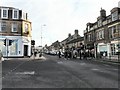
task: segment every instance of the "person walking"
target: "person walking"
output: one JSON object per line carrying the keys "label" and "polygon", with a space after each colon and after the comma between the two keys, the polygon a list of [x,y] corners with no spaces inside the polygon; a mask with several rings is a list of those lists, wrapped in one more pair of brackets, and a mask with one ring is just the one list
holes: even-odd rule
{"label": "person walking", "polygon": [[59,58],[61,58],[61,51],[58,52]]}

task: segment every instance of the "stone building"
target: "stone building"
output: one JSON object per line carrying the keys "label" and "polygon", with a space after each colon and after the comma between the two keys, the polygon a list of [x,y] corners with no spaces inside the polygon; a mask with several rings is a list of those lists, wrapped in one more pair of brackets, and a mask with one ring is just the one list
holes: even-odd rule
{"label": "stone building", "polygon": [[78,49],[80,48],[82,42],[82,45],[84,45],[84,37],[81,37],[79,34],[78,30],[77,29],[73,32],[75,33],[72,35],[69,33],[67,38],[64,40],[60,42],[62,43],[60,43],[63,49],[64,52],[65,47],[66,49],[68,45],[69,49],[75,48]]}
{"label": "stone building", "polygon": [[8,7],[0,6],[0,49],[2,52],[5,58],[6,57],[19,57],[30,56],[31,54],[31,29],[32,31],[31,23],[28,19],[27,13],[23,12],[23,10],[20,10],[16,8],[10,7]]}
{"label": "stone building", "polygon": [[116,58],[118,51],[118,47],[117,47],[120,43],[120,8],[118,7],[116,7],[111,10],[111,14],[107,16],[106,17],[106,12],[105,10],[101,8],[100,12],[100,16],[98,17],[96,22],[92,23],[88,23],[86,29],[85,31],[84,29],[84,38],[86,49],[94,51],[95,56],[97,57],[98,55],[102,55],[103,57],[103,53],[107,58]]}

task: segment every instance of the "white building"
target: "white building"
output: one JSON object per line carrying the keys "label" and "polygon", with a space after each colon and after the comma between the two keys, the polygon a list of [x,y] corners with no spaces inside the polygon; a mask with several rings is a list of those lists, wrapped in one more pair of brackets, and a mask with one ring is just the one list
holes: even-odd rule
{"label": "white building", "polygon": [[[0,49],[2,52],[4,57],[18,57],[31,56],[31,22],[28,21],[27,17],[27,13],[25,13],[21,10],[15,8],[9,7],[0,7]],[[9,45],[9,43],[11,40],[11,45]],[[6,44],[5,42],[6,39]]]}

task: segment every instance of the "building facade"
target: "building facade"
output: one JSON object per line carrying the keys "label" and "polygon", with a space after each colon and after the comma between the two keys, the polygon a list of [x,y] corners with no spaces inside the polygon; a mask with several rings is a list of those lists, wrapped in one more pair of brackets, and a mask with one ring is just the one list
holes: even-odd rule
{"label": "building facade", "polygon": [[100,16],[98,17],[96,22],[94,23],[88,23],[85,31],[84,32],[84,37],[86,38],[84,38],[86,49],[93,50],[94,52],[95,57],[100,56],[98,55],[104,56],[108,58],[117,58],[118,51],[118,47],[120,44],[120,8],[118,7],[116,7],[111,10],[111,14],[107,16],[106,15],[106,11],[103,9],[100,10]]}
{"label": "building facade", "polygon": [[78,30],[77,29],[73,32],[75,33],[72,35],[69,33],[67,38],[64,40],[60,42],[61,48],[62,46],[62,50],[64,53],[65,48],[69,47],[67,48],[72,49],[73,49],[73,48],[78,50],[79,49],[81,48],[81,45],[84,45],[84,37],[81,37],[79,34]]}
{"label": "building facade", "polygon": [[1,5],[0,10],[0,49],[2,52],[4,57],[18,57],[31,56],[31,29],[32,31],[31,23],[28,19],[27,17],[27,13],[26,13],[21,10],[11,7],[2,7]]}

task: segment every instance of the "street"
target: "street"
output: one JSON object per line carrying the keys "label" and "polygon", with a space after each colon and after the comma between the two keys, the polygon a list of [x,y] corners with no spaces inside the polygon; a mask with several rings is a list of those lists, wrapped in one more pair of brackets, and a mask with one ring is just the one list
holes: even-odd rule
{"label": "street", "polygon": [[118,88],[118,65],[107,64],[105,63],[89,60],[76,60],[72,59],[66,60],[64,58],[60,58],[60,59],[56,56],[45,55],[43,56],[47,59],[43,60],[23,60],[7,60],[3,62],[2,63],[2,88]]}

